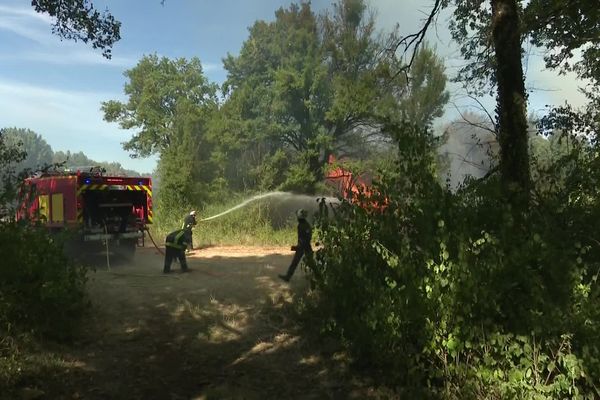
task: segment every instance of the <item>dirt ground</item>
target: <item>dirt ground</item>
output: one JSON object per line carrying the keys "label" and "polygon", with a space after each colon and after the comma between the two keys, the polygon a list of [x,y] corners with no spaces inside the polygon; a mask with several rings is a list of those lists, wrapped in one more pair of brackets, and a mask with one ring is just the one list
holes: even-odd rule
{"label": "dirt ground", "polygon": [[306,281],[300,268],[290,284],[278,280],[277,273],[284,273],[293,253],[284,248],[214,247],[197,251],[188,257],[190,273],[180,273],[178,264],[173,264],[174,273],[162,275],[162,256],[153,248],[140,248],[134,265],[113,266],[110,271],[104,266],[91,273],[89,285],[92,309],[82,337],[74,344],[56,349],[65,362],[65,369],[60,375],[56,387],[43,387],[44,398],[92,399],[337,399],[378,397],[363,380],[354,378],[348,371],[347,360],[335,344],[303,333],[290,315],[291,299],[305,290]]}

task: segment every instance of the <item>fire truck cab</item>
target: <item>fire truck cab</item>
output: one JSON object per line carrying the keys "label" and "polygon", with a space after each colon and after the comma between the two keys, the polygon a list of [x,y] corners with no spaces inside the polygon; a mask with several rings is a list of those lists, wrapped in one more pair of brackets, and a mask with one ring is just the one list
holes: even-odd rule
{"label": "fire truck cab", "polygon": [[17,219],[27,219],[41,223],[54,232],[69,230],[74,234],[74,247],[76,251],[98,249],[107,247],[128,258],[132,257],[138,244],[143,244],[144,237],[147,225],[152,223],[152,187],[151,178],[145,177],[105,176],[105,170],[99,167],[80,167],[61,171],[46,172],[25,180],[23,202],[17,214]]}

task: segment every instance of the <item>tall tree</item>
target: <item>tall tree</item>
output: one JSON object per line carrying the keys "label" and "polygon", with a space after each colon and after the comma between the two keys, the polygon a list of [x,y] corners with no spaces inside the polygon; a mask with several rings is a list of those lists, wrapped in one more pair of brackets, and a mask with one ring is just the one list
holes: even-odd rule
{"label": "tall tree", "polygon": [[[322,59],[317,20],[308,3],[293,5],[288,9],[278,9],[274,23],[258,21],[250,29],[250,36],[237,57],[230,55],[223,61],[229,76],[223,87],[230,97],[223,110],[234,113],[232,122],[238,127],[231,132],[248,145],[246,149],[251,172],[257,185],[268,186],[283,183],[280,179],[270,182],[265,181],[272,166],[280,161],[280,150],[299,155],[294,161],[303,168],[317,174],[321,165],[314,160],[318,155],[319,144],[322,140],[322,123],[328,102],[327,74]],[[308,189],[314,179],[307,174],[307,181],[294,189]]]}
{"label": "tall tree", "polygon": [[20,148],[11,143],[8,143],[8,139],[4,129],[0,129],[0,213],[3,217],[7,214],[9,208],[16,198],[18,185],[18,180],[17,165],[25,159],[26,153]]}
{"label": "tall tree", "polygon": [[[546,56],[547,66],[552,68],[573,69],[583,77],[594,79],[599,75],[600,67],[597,56],[600,52],[598,5],[596,0],[552,0],[548,1],[498,0],[436,0],[430,15],[421,31],[400,41],[408,46],[420,44],[428,27],[442,7],[454,6],[454,17],[450,25],[453,37],[460,43],[463,56],[470,62],[459,71],[459,78],[468,80],[469,86],[477,92],[482,90],[490,82],[497,87],[497,112],[500,149],[500,168],[502,185],[505,193],[514,202],[526,202],[530,185],[529,158],[527,142],[526,97],[521,59],[523,50],[522,44],[529,36],[533,44],[544,47],[549,50]],[[583,57],[581,61],[571,64],[575,50],[582,50]]]}
{"label": "tall tree", "polygon": [[[400,61],[386,50],[388,35],[377,35],[374,16],[369,13],[364,0],[341,0],[334,5],[333,12],[318,17],[311,11],[309,2],[276,11],[276,20],[271,23],[259,21],[250,29],[250,36],[237,57],[229,56],[223,61],[229,74],[224,87],[229,96],[223,110],[231,115],[221,126],[227,125],[222,136],[226,143],[238,146],[241,140],[249,144],[233,151],[245,150],[251,166],[245,170],[257,174],[256,182],[266,187],[281,186],[310,192],[323,177],[323,168],[332,152],[359,148],[365,137],[381,135],[380,121],[388,116],[418,118],[420,123],[429,123],[439,112],[447,100],[443,67],[430,51],[423,50],[420,66],[425,68],[417,74],[416,84],[409,89],[405,81],[394,73]],[[410,96],[420,96],[424,101],[419,108],[417,101],[403,103]],[[239,140],[230,140],[235,134]]]}
{"label": "tall tree", "polygon": [[484,88],[487,82],[495,83],[497,90],[497,100],[498,138],[500,145],[500,155],[499,166],[502,185],[505,195],[515,204],[526,204],[530,185],[527,125],[526,96],[521,56],[523,35],[521,19],[521,6],[519,0],[445,0],[446,5],[453,3],[456,7],[454,13],[455,17],[450,26],[453,37],[461,44],[461,53],[470,62],[459,71],[459,78],[469,80],[469,85],[477,92]]}
{"label": "tall tree", "polygon": [[[128,80],[124,89],[129,101],[125,103],[113,100],[102,103],[105,121],[116,122],[124,129],[138,129],[131,139],[123,144],[124,149],[131,151],[132,157],[145,157],[156,153],[160,157],[159,166],[161,171],[175,171],[171,173],[162,173],[161,180],[163,186],[161,198],[192,204],[196,203],[197,198],[189,187],[170,182],[170,177],[177,180],[182,176],[191,177],[194,170],[203,170],[200,165],[210,158],[210,143],[207,136],[207,125],[218,105],[216,94],[217,86],[207,80],[203,73],[200,61],[197,57],[190,60],[182,59],[173,60],[150,55],[142,58],[135,67],[124,72]],[[205,174],[202,177],[205,183],[212,178]]]}
{"label": "tall tree", "polygon": [[53,152],[51,146],[44,140],[42,136],[29,129],[15,128],[7,128],[3,130],[6,145],[18,148],[26,154],[25,158],[15,166],[17,171],[21,171],[27,169],[33,170],[51,164],[53,160]]}
{"label": "tall tree", "polygon": [[128,97],[127,103],[112,100],[101,103],[106,122],[117,122],[122,129],[140,129],[130,140],[122,144],[125,150],[131,151],[132,157],[145,157],[155,154],[159,154],[168,149],[175,132],[173,128],[178,118],[182,117],[182,112],[196,112],[206,107],[211,108],[217,105],[216,85],[208,82],[203,72],[200,60],[195,57],[188,61],[182,58],[174,60],[154,55],[149,55],[142,58],[134,68],[123,73],[128,80],[123,90]]}
{"label": "tall tree", "polygon": [[426,45],[417,51],[414,61],[409,72],[409,80],[405,87],[401,87],[401,92],[398,94],[397,99],[402,117],[411,122],[419,126],[426,127],[431,125],[434,119],[442,116],[444,112],[444,107],[448,103],[450,96],[446,88],[447,78],[443,61],[430,46]]}
{"label": "tall tree", "polygon": [[493,46],[495,54],[496,76],[498,91],[497,105],[498,123],[498,138],[500,145],[500,168],[502,185],[508,198],[515,198],[517,204],[528,199],[530,187],[530,179],[527,123],[526,96],[524,78],[521,56],[522,49],[521,44],[522,37],[519,10],[517,0],[491,0],[492,12],[492,30]]}

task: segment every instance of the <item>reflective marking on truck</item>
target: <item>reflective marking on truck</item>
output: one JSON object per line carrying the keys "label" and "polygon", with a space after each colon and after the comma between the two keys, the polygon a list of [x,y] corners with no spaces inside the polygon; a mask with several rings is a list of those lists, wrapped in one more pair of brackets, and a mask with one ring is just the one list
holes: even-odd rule
{"label": "reflective marking on truck", "polygon": [[119,190],[142,191],[146,191],[149,197],[152,197],[152,192],[150,187],[145,185],[117,185],[95,184],[84,184],[80,186],[77,192],[78,196],[83,192],[87,190]]}

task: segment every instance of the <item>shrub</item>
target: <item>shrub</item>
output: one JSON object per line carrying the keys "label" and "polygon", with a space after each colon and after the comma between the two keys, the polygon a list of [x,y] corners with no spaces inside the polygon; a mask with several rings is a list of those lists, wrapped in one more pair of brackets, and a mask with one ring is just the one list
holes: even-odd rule
{"label": "shrub", "polygon": [[[334,218],[321,218],[317,226],[323,248],[318,251],[311,276],[316,292],[310,311],[320,315],[323,329],[338,336],[360,363],[377,367],[410,397],[473,398],[597,398],[600,394],[598,341],[600,337],[599,287],[597,281],[600,264],[600,244],[594,239],[600,217],[597,205],[593,171],[583,180],[581,174],[591,156],[577,161],[578,168],[562,171],[560,187],[533,198],[532,208],[525,210],[510,210],[503,200],[495,177],[469,184],[455,194],[438,186],[432,168],[432,138],[416,129],[404,128],[396,131],[399,148],[398,165],[374,185],[374,197],[364,197],[356,204],[344,203],[336,210]],[[368,204],[386,204],[382,209]]]}
{"label": "shrub", "polygon": [[39,334],[56,338],[65,338],[70,336],[76,329],[87,304],[85,291],[86,269],[76,265],[64,255],[60,238],[52,235],[42,228],[22,226],[12,222],[0,223],[0,252],[2,259],[0,266],[0,328],[6,330],[13,327],[19,330],[33,331]]}

